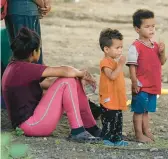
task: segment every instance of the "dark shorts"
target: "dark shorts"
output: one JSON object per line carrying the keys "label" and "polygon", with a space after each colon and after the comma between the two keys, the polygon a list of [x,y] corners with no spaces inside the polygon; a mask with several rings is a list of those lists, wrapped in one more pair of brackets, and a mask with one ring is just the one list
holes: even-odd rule
{"label": "dark shorts", "polygon": [[156,112],[156,105],[157,97],[156,95],[144,92],[139,92],[137,95],[133,95],[132,98],[131,107],[131,111],[136,113],[141,114],[147,112]]}
{"label": "dark shorts", "polygon": [[[8,15],[7,17],[6,15],[5,21],[7,30],[9,34],[9,38],[10,42],[12,42],[16,36],[17,36],[19,31],[22,27],[26,27],[29,28],[29,29],[34,31],[41,37],[40,23],[39,16],[35,16],[21,15]],[[42,58],[42,48],[39,50],[41,51],[40,58],[38,62],[40,64],[42,64],[43,59]]]}

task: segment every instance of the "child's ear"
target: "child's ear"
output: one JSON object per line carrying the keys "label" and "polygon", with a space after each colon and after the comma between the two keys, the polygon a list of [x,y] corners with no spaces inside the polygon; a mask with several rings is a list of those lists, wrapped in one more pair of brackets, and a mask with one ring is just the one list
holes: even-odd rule
{"label": "child's ear", "polygon": [[134,27],[135,30],[138,34],[139,32],[139,28],[138,27]]}
{"label": "child's ear", "polygon": [[106,45],[104,48],[104,52],[108,53],[106,52],[108,52],[108,47]]}

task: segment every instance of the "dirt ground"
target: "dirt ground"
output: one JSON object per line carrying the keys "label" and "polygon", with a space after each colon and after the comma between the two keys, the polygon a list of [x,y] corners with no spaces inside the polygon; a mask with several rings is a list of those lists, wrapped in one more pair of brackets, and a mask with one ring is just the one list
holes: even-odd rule
{"label": "dirt ground", "polygon": [[[168,15],[166,14],[168,9],[168,1],[166,0],[147,1],[143,0],[81,0],[77,3],[66,0],[66,2],[55,0],[53,2],[52,11],[48,16],[41,20],[43,47],[45,64],[50,65],[71,65],[80,68],[87,68],[94,76],[98,84],[99,78],[99,62],[103,55],[98,44],[98,39],[100,31],[104,28],[109,27],[118,29],[124,34],[124,54],[126,54],[129,46],[137,36],[131,24],[131,16],[134,11],[139,8],[146,8],[151,9],[155,12],[157,21],[157,28],[156,41],[164,40],[168,51],[168,39],[167,41],[168,33]],[[12,132],[14,141],[24,143],[29,145],[32,159],[79,159],[142,159],[168,159],[168,95],[159,96],[158,102],[157,113],[151,114],[151,118],[150,122],[152,130],[156,138],[155,144],[145,145],[135,142],[132,124],[132,114],[130,111],[124,112],[124,127],[123,134],[126,135],[130,142],[127,148],[116,149],[102,146],[103,145],[97,145],[81,144],[67,141],[66,138],[69,134],[69,130],[66,116],[63,117],[56,130],[51,137],[45,138],[41,137],[37,138],[31,137],[16,137],[10,126],[5,110],[1,110],[2,120],[2,132]],[[164,67],[163,65],[163,88],[168,88],[168,61]],[[130,81],[128,78],[128,68],[124,68],[128,99],[130,97]],[[90,97],[93,101],[98,102],[98,89],[96,93]],[[98,121],[99,125],[101,126],[99,119]]]}

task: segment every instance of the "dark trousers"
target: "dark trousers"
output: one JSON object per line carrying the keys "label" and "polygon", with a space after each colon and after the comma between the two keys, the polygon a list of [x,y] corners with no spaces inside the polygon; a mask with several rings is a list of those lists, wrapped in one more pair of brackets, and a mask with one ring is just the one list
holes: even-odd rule
{"label": "dark trousers", "polygon": [[111,142],[115,142],[123,140],[122,139],[122,130],[123,120],[122,111],[120,110],[109,110],[105,108],[101,105],[102,111],[101,120],[103,128],[102,127],[102,132],[101,136],[102,136],[104,140],[110,140]]}
{"label": "dark trousers", "polygon": [[[19,31],[22,27],[26,27],[30,29],[31,30],[35,31],[40,37],[41,38],[40,22],[39,17],[40,16],[33,16],[17,15],[8,15],[8,17],[7,15],[5,19],[6,27],[9,35],[9,39],[11,43],[17,35]],[[43,60],[42,55],[42,48],[40,48],[41,52],[39,61],[37,62],[40,64],[42,64]]]}

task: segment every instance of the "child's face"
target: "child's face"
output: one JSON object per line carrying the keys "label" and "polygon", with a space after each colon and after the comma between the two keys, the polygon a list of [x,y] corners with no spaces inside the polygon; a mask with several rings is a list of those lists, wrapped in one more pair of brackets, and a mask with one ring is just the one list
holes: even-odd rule
{"label": "child's face", "polygon": [[115,59],[121,56],[123,47],[123,41],[118,39],[113,39],[112,42],[112,46],[104,48],[106,49],[106,55],[114,59]]}
{"label": "child's face", "polygon": [[151,19],[144,19],[143,18],[142,23],[140,27],[140,28],[135,27],[137,28],[135,28],[138,34],[142,37],[150,39],[153,38],[155,31],[155,19],[153,18],[149,18]]}

